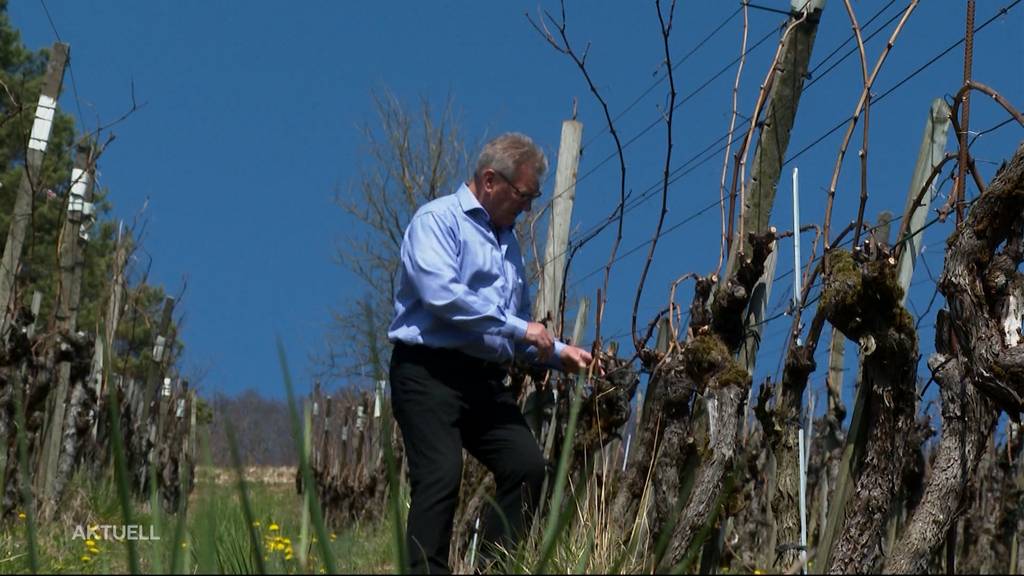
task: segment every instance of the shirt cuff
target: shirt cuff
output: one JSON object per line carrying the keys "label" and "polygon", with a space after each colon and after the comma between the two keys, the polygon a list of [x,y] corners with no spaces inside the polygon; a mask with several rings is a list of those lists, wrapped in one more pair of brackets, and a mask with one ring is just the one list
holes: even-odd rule
{"label": "shirt cuff", "polygon": [[561,355],[566,346],[562,341],[555,340],[554,345],[554,352],[549,359],[548,364],[551,367],[561,371],[562,367]]}
{"label": "shirt cuff", "polygon": [[518,317],[509,315],[505,327],[506,333],[512,337],[515,342],[522,341],[525,337],[527,332],[528,322]]}

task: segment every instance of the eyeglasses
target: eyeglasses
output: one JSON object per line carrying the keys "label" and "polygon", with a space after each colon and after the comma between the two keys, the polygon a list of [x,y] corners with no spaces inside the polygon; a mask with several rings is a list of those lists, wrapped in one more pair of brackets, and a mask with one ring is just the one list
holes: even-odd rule
{"label": "eyeglasses", "polygon": [[532,193],[527,193],[522,191],[513,183],[511,179],[504,174],[496,170],[494,172],[502,177],[512,188],[518,197],[525,200],[534,200],[542,196],[542,192],[539,190]]}

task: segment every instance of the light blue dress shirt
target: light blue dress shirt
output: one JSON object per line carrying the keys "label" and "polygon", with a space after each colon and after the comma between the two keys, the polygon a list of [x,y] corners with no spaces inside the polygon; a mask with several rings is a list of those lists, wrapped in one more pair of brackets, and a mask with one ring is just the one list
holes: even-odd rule
{"label": "light blue dress shirt", "polygon": [[[401,260],[394,299],[395,317],[388,331],[389,341],[438,348],[455,349],[484,360],[503,363],[514,360],[537,361],[536,348],[523,343],[530,312],[530,298],[520,245],[512,227],[499,230],[493,228],[488,214],[467,186],[463,183],[456,193],[433,200],[417,210],[405,232],[401,249]],[[560,368],[559,356],[565,344],[556,341],[554,354],[547,363],[551,367]]]}

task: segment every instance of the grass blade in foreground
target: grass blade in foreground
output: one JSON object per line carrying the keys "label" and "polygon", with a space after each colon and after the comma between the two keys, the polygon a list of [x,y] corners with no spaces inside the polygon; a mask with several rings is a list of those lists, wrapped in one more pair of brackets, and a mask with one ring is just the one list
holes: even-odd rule
{"label": "grass blade in foreground", "polygon": [[[309,570],[308,563],[308,555],[310,543],[310,533],[309,535],[310,521],[309,506],[303,506],[301,518],[299,543],[298,554],[299,561],[304,570]],[[310,402],[304,402],[303,417],[303,447],[307,460],[310,458],[312,437],[312,415]]]}
{"label": "grass blade in foreground", "polygon": [[258,534],[257,534],[244,476],[244,472],[239,455],[236,437],[233,425],[229,421],[226,426],[227,436],[231,458],[237,479],[237,487],[246,525],[246,530],[249,535],[258,573],[263,574],[267,573],[264,563]]}
{"label": "grass blade in foreground", "polygon": [[[196,525],[194,529],[198,536],[193,535],[192,539],[193,547],[193,554],[196,561],[195,572],[200,573],[217,573],[222,572],[218,559],[218,552],[217,529],[215,517],[215,503],[213,499],[214,482],[210,474],[206,474],[204,480],[196,483],[199,490],[199,497],[202,501],[199,506],[196,516]],[[204,428],[197,438],[199,446],[200,458],[206,470],[213,470],[212,459],[209,447],[210,441],[208,428]]]}
{"label": "grass blade in foreground", "polygon": [[408,560],[405,548],[405,539],[402,527],[401,494],[401,486],[393,451],[392,443],[394,422],[393,418],[387,418],[382,427],[384,431],[382,441],[387,472],[389,491],[388,502],[392,525],[393,551],[393,558],[398,574],[408,574]]}
{"label": "grass blade in foreground", "polygon": [[[134,521],[128,483],[128,472],[125,458],[124,443],[120,426],[120,418],[118,386],[108,385],[108,400],[111,419],[111,434],[114,454],[115,478],[117,486],[118,497],[125,525],[134,525]],[[129,568],[132,574],[140,574],[141,570],[135,540],[128,539],[126,543],[128,552]],[[108,373],[107,382],[110,382]]]}
{"label": "grass blade in foreground", "polygon": [[185,535],[186,535],[185,526],[186,527],[188,515],[188,502],[191,492],[190,490],[191,486],[188,473],[182,476],[182,494],[175,526],[174,535],[171,545],[171,563],[170,574],[188,573],[184,565],[188,553]]}
{"label": "grass blade in foreground", "polygon": [[[149,467],[151,522],[153,527],[159,537],[163,537],[162,507],[160,501],[161,497],[158,482],[156,467],[155,465]],[[152,555],[151,567],[154,573],[160,574],[165,572],[162,560],[162,554],[158,545]]]}
{"label": "grass blade in foreground", "polygon": [[[572,511],[562,508],[568,473],[568,469],[577,422],[582,403],[582,393],[583,385],[586,380],[584,371],[580,370],[577,377],[570,406],[570,413],[566,426],[548,515],[548,520],[541,546],[539,559],[532,573],[543,574],[553,555],[558,535],[569,521]],[[584,322],[586,318],[589,301],[585,298],[580,301],[573,332],[573,343],[581,341]]]}
{"label": "grass blade in foreground", "polygon": [[548,517],[541,548],[541,554],[533,573],[538,574],[543,574],[554,553],[557,538],[567,523],[573,511],[562,507],[569,470],[569,461],[571,456],[575,430],[582,402],[582,389],[586,378],[581,372],[577,378],[560,456],[555,481]]}
{"label": "grass blade in foreground", "polygon": [[[401,498],[402,488],[398,470],[401,463],[395,461],[392,443],[394,426],[393,412],[385,407],[380,427],[380,432],[386,467],[387,479],[389,488],[388,497],[389,514],[392,524],[392,559],[398,573],[405,574],[409,572],[407,552],[405,548],[405,539],[402,528],[402,513]],[[381,365],[381,355],[376,339],[377,330],[372,309],[368,306],[364,306],[366,334],[370,343],[370,363],[374,368],[374,381],[379,382],[384,380]]]}
{"label": "grass blade in foreground", "polygon": [[293,434],[299,454],[299,464],[305,490],[306,498],[312,517],[313,524],[317,533],[317,541],[327,572],[333,574],[337,573],[335,561],[328,544],[329,540],[316,494],[316,485],[303,448],[303,438],[300,419],[297,412],[290,373],[288,367],[283,344],[278,336],[276,343],[286,391]]}
{"label": "grass blade in foreground", "polygon": [[[197,482],[197,487],[202,486],[199,497],[202,501],[196,516],[196,531],[200,537],[193,536],[193,555],[196,561],[196,572],[200,574],[211,574],[224,573],[220,551],[221,543],[224,539],[217,526],[217,514],[219,510],[213,475],[207,474],[201,485]],[[205,469],[213,470],[213,456],[210,451],[210,431],[207,427],[199,437],[199,445],[200,455]]]}
{"label": "grass blade in foreground", "polygon": [[28,471],[29,463],[26,433],[26,421],[23,406],[23,384],[20,369],[16,368],[15,372],[16,376],[13,380],[16,424],[16,439],[18,454],[22,502],[25,508],[26,520],[26,534],[29,550],[30,570],[34,574],[39,572],[35,520],[35,508],[30,488]]}

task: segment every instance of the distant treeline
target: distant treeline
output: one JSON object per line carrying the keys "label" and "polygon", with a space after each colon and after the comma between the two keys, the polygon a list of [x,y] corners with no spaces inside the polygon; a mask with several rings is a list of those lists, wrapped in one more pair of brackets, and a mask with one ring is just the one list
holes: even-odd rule
{"label": "distant treeline", "polygon": [[[231,466],[226,430],[227,423],[231,423],[235,428],[241,462],[246,466],[295,466],[299,462],[289,418],[287,402],[283,399],[267,398],[252,390],[247,390],[239,395],[231,396],[218,392],[207,400],[212,411],[212,422],[210,426],[210,453],[214,466]],[[200,457],[199,464],[205,464]]]}

